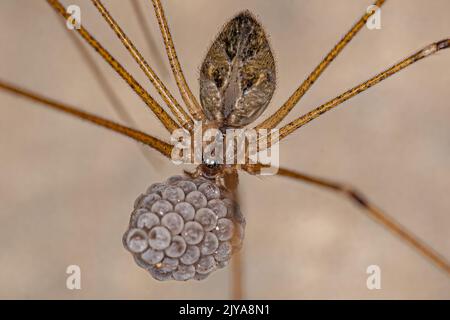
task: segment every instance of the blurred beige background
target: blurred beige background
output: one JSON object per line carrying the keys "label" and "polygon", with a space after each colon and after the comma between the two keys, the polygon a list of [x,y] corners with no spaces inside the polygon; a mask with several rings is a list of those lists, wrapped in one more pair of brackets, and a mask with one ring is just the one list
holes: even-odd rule
{"label": "blurred beige background", "polygon": [[[152,183],[182,170],[154,154],[154,166],[150,165],[130,140],[0,91],[0,298],[100,298],[175,299],[230,298],[230,268],[216,272],[207,281],[182,283],[155,281],[136,265],[121,244],[122,233],[126,228],[134,199]],[[358,96],[299,131],[282,143],[281,165],[355,184],[375,202],[450,260],[450,169],[449,85],[450,52],[446,51],[419,63]],[[339,196],[307,185],[277,177],[256,178],[241,174],[242,206],[247,220],[243,273],[246,298],[262,299],[361,298],[431,298],[450,299],[450,278]],[[363,13],[371,1],[287,0],[280,1],[256,0],[242,1],[172,0],[164,1],[171,29],[186,76],[194,92],[198,93],[198,69],[209,45],[224,23],[240,10],[250,9],[267,29],[277,61],[278,87],[265,117],[281,105],[333,45]],[[0,78],[112,119],[118,119],[91,72],[70,39],[73,35],[43,0],[0,0]],[[363,30],[328,69],[291,115],[291,119],[329,99],[431,42],[450,36],[450,2],[446,0],[398,0],[388,1],[382,10],[382,30]],[[151,53],[128,0],[103,0],[106,6],[150,62],[158,61],[155,55],[164,53],[150,1],[141,1],[159,51]],[[89,0],[68,0],[65,4],[79,4],[82,9],[82,23],[147,87],[151,86]],[[159,137],[167,138],[166,132],[144,105],[114,72],[96,56],[100,67],[141,128]],[[66,290],[66,266],[78,264],[82,270],[82,291]],[[380,265],[382,272],[382,290],[366,289],[366,267],[372,264]],[[171,75],[163,72],[163,77],[174,94],[179,97]],[[168,70],[166,59],[158,70]]]}

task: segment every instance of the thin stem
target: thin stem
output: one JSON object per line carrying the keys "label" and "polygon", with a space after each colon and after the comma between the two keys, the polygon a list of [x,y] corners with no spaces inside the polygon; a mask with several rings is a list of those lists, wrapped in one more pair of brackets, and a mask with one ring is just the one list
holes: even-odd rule
{"label": "thin stem", "polygon": [[[124,68],[100,43],[82,26],[76,31],[87,41],[88,44],[92,46],[113,69],[119,74],[144,102],[153,112],[170,133],[174,131],[180,127],[161,107],[150,95]],[[69,19],[70,15],[66,11],[64,6],[57,0],[46,0],[64,19]]]}
{"label": "thin stem", "polygon": [[168,58],[171,66],[172,72],[174,76],[181,95],[189,111],[194,119],[199,121],[204,119],[204,113],[199,103],[191,91],[187,83],[178,59],[175,48],[164,12],[164,10],[161,4],[160,0],[152,0],[153,5],[164,42]]}
{"label": "thin stem", "polygon": [[[327,67],[339,54],[344,48],[364,26],[369,18],[375,13],[373,12],[369,12],[362,16],[347,33],[333,48],[314,70],[310,74],[281,107],[273,114],[256,127],[258,129],[264,129],[262,128],[270,129],[275,128],[289,113],[297,104],[299,101]],[[381,7],[386,0],[378,0],[373,4],[378,7]]]}
{"label": "thin stem", "polygon": [[121,41],[128,51],[139,65],[147,77],[156,89],[162,98],[175,116],[177,120],[182,126],[192,132],[193,123],[189,115],[184,110],[161,81],[133,43],[127,36],[101,2],[100,0],[91,0],[95,6]]}
{"label": "thin stem", "polygon": [[53,109],[69,114],[80,119],[82,119],[97,125],[111,130],[131,138],[137,141],[145,144],[160,152],[162,154],[167,157],[171,157],[172,145],[137,130],[127,127],[106,119],[83,111],[76,108],[57,101],[32,92],[8,83],[0,81],[0,88],[14,94],[42,104]]}

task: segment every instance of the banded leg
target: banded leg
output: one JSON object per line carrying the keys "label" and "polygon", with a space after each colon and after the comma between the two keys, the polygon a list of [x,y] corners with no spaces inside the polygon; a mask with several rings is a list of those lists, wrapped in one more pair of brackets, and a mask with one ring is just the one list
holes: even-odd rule
{"label": "banded leg", "polygon": [[446,39],[429,45],[386,70],[361,84],[356,86],[333,99],[307,113],[293,121],[282,127],[279,132],[279,140],[284,138],[299,128],[303,126],[324,113],[336,107],[351,98],[368,89],[374,85],[380,82],[407,67],[421,60],[434,54],[439,51],[450,47],[450,39]]}
{"label": "banded leg", "polygon": [[6,91],[42,104],[53,109],[69,114],[80,119],[82,119],[97,125],[129,137],[136,141],[140,142],[149,146],[156,150],[170,159],[173,146],[152,136],[146,134],[140,131],[127,127],[106,119],[83,111],[76,108],[57,101],[31,92],[0,80],[0,88]]}
{"label": "banded leg", "polygon": [[[367,198],[354,188],[347,185],[330,181],[284,168],[279,168],[278,175],[302,181],[316,185],[341,194],[356,205],[362,209],[373,219],[391,232],[410,245],[419,253],[425,257],[435,265],[445,272],[450,276],[450,263],[441,255],[432,248],[426,244],[411,232],[409,231],[398,222],[375,206],[375,205],[367,200]],[[248,165],[243,169],[252,174],[257,174],[262,167],[261,165]]]}
{"label": "banded leg", "polygon": [[181,126],[191,132],[193,129],[193,123],[190,117],[179,104],[162,82],[132,42],[127,36],[101,2],[100,0],[92,0],[93,4],[98,10],[129,52],[138,64],[147,77],[156,89],[162,98],[170,109]]}
{"label": "banded leg", "polygon": [[[231,262],[231,297],[232,300],[242,300],[245,294],[244,285],[245,271],[243,267],[244,254],[243,253],[242,248],[234,253]],[[237,188],[238,184],[238,175],[236,170],[236,174],[234,177],[236,180],[230,183],[228,187],[234,195],[237,202],[240,203],[241,195]]]}
{"label": "banded leg", "polygon": [[164,12],[160,0],[152,0],[153,5],[164,42],[168,58],[171,66],[172,72],[174,76],[181,95],[189,111],[194,119],[199,121],[204,119],[204,113],[199,103],[191,91],[187,83],[178,59],[175,48]]}
{"label": "banded leg", "polygon": [[[328,66],[339,54],[344,48],[363,27],[367,21],[375,12],[369,12],[362,16],[347,33],[333,48],[327,55],[311,73],[280,108],[273,114],[256,127],[258,129],[264,129],[262,128],[270,129],[275,128],[289,113]],[[384,4],[385,0],[377,0],[374,4],[374,6],[380,7]]]}
{"label": "banded leg", "polygon": [[[93,47],[112,68],[119,74],[144,102],[153,112],[170,133],[179,128],[179,126],[161,107],[150,95],[125,69],[91,34],[82,26],[76,31],[86,40],[89,45]],[[57,0],[47,0],[51,7],[65,19],[70,19],[70,15],[66,11],[64,6]]]}
{"label": "banded leg", "polygon": [[141,30],[146,40],[148,50],[154,54],[155,65],[156,65],[162,78],[165,79],[168,75],[168,71],[165,65],[163,58],[158,49],[155,43],[155,40],[151,32],[151,28],[144,14],[144,9],[142,8],[142,4],[141,0],[132,0],[131,5],[133,9]]}

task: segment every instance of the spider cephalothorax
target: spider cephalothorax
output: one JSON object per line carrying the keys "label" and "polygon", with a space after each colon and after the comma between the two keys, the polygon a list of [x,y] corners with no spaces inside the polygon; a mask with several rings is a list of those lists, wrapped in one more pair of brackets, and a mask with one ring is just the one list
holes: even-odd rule
{"label": "spider cephalothorax", "polygon": [[158,280],[175,280],[204,279],[212,272],[227,265],[233,252],[241,247],[244,234],[245,221],[233,196],[228,190],[213,181],[200,176],[182,175],[169,177],[165,182],[152,184],[145,193],[137,198],[128,228],[123,238],[124,247],[132,253],[137,264],[150,272],[153,277]]}

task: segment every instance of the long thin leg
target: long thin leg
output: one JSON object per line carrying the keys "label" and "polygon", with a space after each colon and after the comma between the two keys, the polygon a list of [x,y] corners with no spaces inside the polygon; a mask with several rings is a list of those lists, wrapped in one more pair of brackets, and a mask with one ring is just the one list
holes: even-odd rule
{"label": "long thin leg", "polygon": [[[436,53],[441,50],[446,49],[450,47],[450,39],[445,39],[427,46],[384,71],[380,73],[368,80],[354,87],[322,105],[314,109],[289,123],[281,128],[279,131],[278,141],[286,137],[301,127],[330,110],[338,106],[347,100],[355,96],[407,67],[419,61]],[[262,144],[262,148],[258,147],[258,151],[260,151],[271,146],[270,134],[259,138],[260,141],[267,139],[267,144]]]}
{"label": "long thin leg", "polygon": [[192,93],[186,81],[181,67],[178,59],[173,41],[170,32],[167,21],[165,17],[164,11],[162,6],[160,0],[152,0],[155,12],[161,32],[172,71],[174,76],[181,95],[189,111],[195,120],[200,120],[204,119],[204,114],[202,109],[199,103],[195,97]]}
{"label": "long thin leg", "polygon": [[[102,57],[127,83],[139,96],[144,102],[153,112],[170,133],[174,131],[174,130],[179,128],[178,124],[172,119],[150,95],[124,68],[83,26],[79,29],[76,29],[78,32]],[[57,0],[46,0],[55,10],[57,12],[67,20],[71,17],[66,11],[64,6]]]}
{"label": "long thin leg", "polygon": [[303,126],[324,113],[336,107],[345,101],[355,96],[403,69],[421,60],[434,54],[439,51],[450,47],[450,39],[446,39],[427,46],[388,69],[382,72],[363,83],[356,86],[333,99],[291,122],[281,128],[279,132],[279,140],[284,138],[299,128]]}
{"label": "long thin leg", "polygon": [[[114,110],[118,116],[127,126],[137,128],[137,123],[133,119],[121,101],[119,97],[110,84],[108,79],[102,72],[93,57],[88,50],[83,44],[81,39],[74,35],[71,39],[82,56],[87,63],[90,71],[92,72],[109,102],[111,106]],[[150,154],[145,146],[138,144],[139,149],[143,155],[151,165],[155,165],[156,159]]]}
{"label": "long thin leg", "polygon": [[144,14],[144,10],[141,4],[142,4],[141,0],[132,0],[131,3],[134,13],[137,18],[140,27],[142,32],[143,33],[147,43],[149,52],[154,53],[155,64],[157,67],[162,78],[166,78],[168,74],[168,71],[164,63],[162,56],[159,52],[157,46],[155,45],[155,41],[153,36],[149,29],[151,29],[147,20]]}
{"label": "long thin leg", "polygon": [[171,157],[172,145],[139,131],[119,124],[95,115],[83,111],[76,108],[34,93],[5,82],[0,81],[0,88],[14,94],[42,104],[53,109],[70,114],[78,118],[88,121],[92,123],[129,137],[137,141],[145,144],[160,152],[162,154],[167,157]]}
{"label": "long thin leg", "polygon": [[[257,129],[264,128],[271,129],[276,127],[288,114],[294,107],[327,67],[339,54],[343,49],[363,27],[374,12],[370,12],[362,16],[347,33],[333,48],[314,70],[311,73],[281,107],[273,114],[256,127]],[[378,7],[381,7],[386,0],[378,0],[373,4]]]}
{"label": "long thin leg", "polygon": [[193,123],[191,118],[184,110],[161,81],[154,71],[143,57],[139,51],[113,18],[101,2],[100,0],[92,0],[92,2],[122,42],[123,44],[135,60],[156,89],[162,98],[175,116],[180,125],[192,132]]}
{"label": "long thin leg", "polygon": [[[243,265],[244,254],[243,254],[242,248],[235,252],[231,260],[231,299],[236,300],[242,300],[244,297],[244,277],[245,277]],[[240,204],[242,198],[240,193],[237,188],[238,182],[238,176],[236,170],[236,181],[230,185],[235,185],[233,186],[227,185],[227,186],[233,194],[236,202]],[[237,236],[237,234],[234,235]]]}
{"label": "long thin leg", "polygon": [[[394,219],[382,211],[373,204],[367,200],[367,198],[354,188],[347,185],[330,181],[284,168],[279,168],[278,175],[291,178],[309,183],[340,193],[346,197],[356,205],[363,209],[369,216],[386,228],[391,232],[410,245],[417,251],[438,267],[450,275],[450,263],[441,255],[432,248],[426,244],[411,232],[409,231]],[[254,174],[258,172],[261,168],[261,165],[250,165],[245,168],[247,172]]]}

